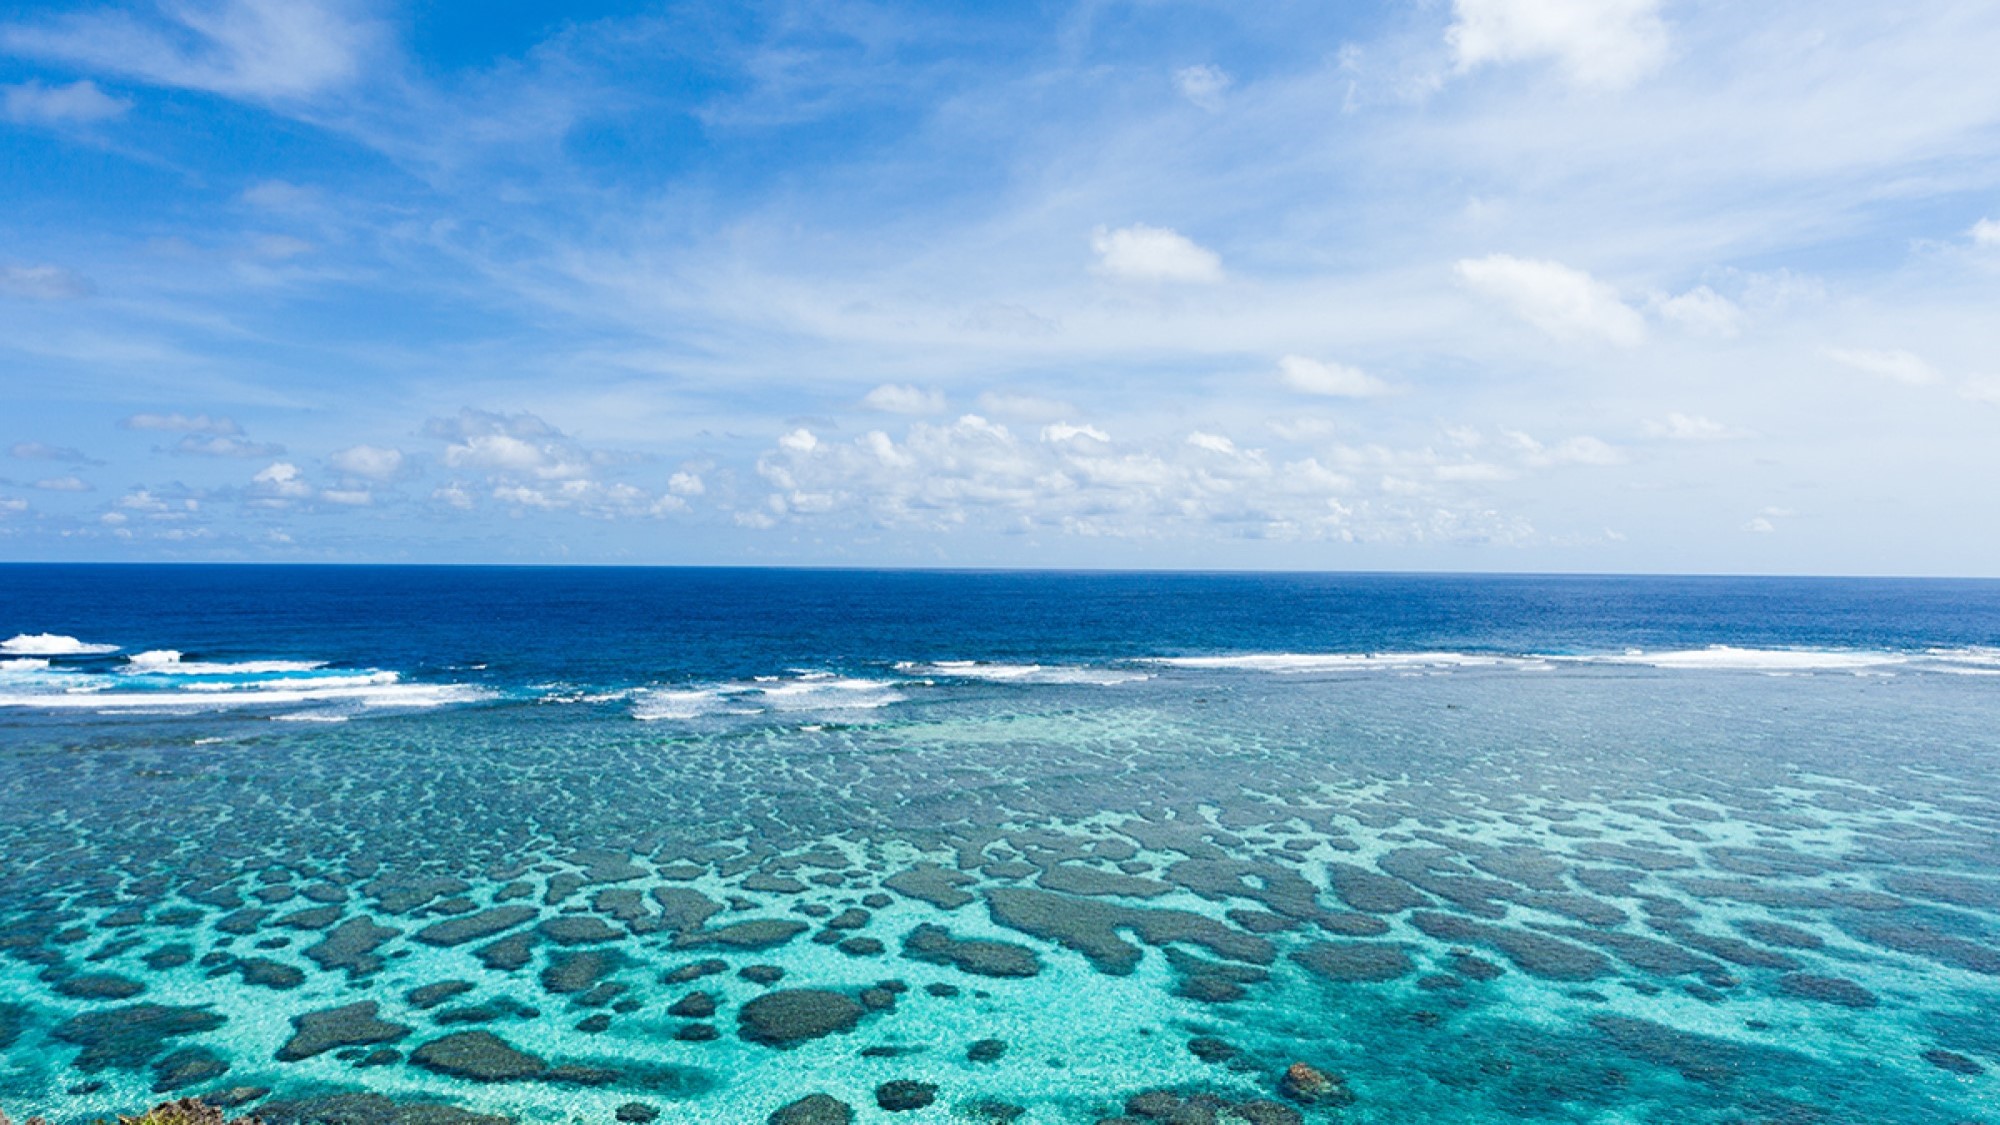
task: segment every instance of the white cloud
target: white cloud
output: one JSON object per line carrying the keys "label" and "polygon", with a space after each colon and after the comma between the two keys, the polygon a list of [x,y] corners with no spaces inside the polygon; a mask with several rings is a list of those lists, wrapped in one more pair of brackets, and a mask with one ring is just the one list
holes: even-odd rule
{"label": "white cloud", "polygon": [[1682,442],[1712,442],[1747,436],[1747,432],[1715,421],[1704,416],[1670,412],[1664,419],[1647,421],[1642,424],[1643,431],[1653,437]]}
{"label": "white cloud", "polygon": [[1661,316],[1693,334],[1719,338],[1733,338],[1741,332],[1744,316],[1743,310],[1734,302],[1704,285],[1661,301],[1658,307]]}
{"label": "white cloud", "polygon": [[1986,247],[2000,246],[2000,220],[1989,218],[1982,218],[1971,227],[1968,234],[1975,245]]}
{"label": "white cloud", "polygon": [[1961,394],[1966,400],[2000,406],[2000,376],[1990,375],[1977,375],[1966,378],[1960,388]]}
{"label": "white cloud", "polygon": [[29,300],[73,300],[91,296],[95,291],[95,286],[89,279],[71,271],[50,265],[33,266],[12,266],[0,268],[0,295]]}
{"label": "white cloud", "polygon": [[705,483],[699,474],[683,470],[675,473],[669,478],[668,491],[675,495],[684,497],[703,495],[706,491]]}
{"label": "white cloud", "polygon": [[400,474],[405,462],[405,455],[398,449],[361,444],[337,451],[328,458],[329,464],[339,471],[348,475],[373,480],[389,480]]}
{"label": "white cloud", "polygon": [[977,405],[983,414],[1020,422],[1054,422],[1080,413],[1074,405],[1065,401],[1035,395],[1004,392],[984,392],[977,398]]}
{"label": "white cloud", "polygon": [[1572,82],[1585,87],[1614,88],[1627,86],[1659,69],[1668,56],[1668,33],[1659,15],[1660,0],[1454,0],[1455,19],[1445,34],[1461,74],[1487,63],[1548,60],[1557,63]]}
{"label": "white cloud", "polygon": [[628,482],[603,479],[602,474],[638,460],[631,455],[590,448],[532,413],[502,414],[468,408],[451,418],[433,418],[426,424],[426,434],[448,442],[442,458],[446,467],[484,475],[484,485],[457,479],[433,491],[432,499],[456,509],[473,510],[483,496],[516,512],[570,513],[595,519],[650,518],[689,510],[681,492],[700,482],[686,473],[676,474],[667,491],[658,494]]}
{"label": "white cloud", "polygon": [[1180,439],[1119,443],[1093,424],[1050,424],[1035,439],[973,414],[949,423],[914,422],[900,440],[878,430],[851,440],[773,446],[757,463],[769,493],[731,513],[739,527],[766,528],[789,522],[820,526],[1016,532],[1048,531],[1077,536],[1145,539],[1175,536],[1353,540],[1522,542],[1534,536],[1532,526],[1481,498],[1479,491],[1525,472],[1617,463],[1623,457],[1600,440],[1580,436],[1549,447],[1520,435],[1500,452],[1505,463],[1482,463],[1442,457],[1429,449],[1333,446],[1297,459],[1274,458],[1213,431],[1184,432]]}
{"label": "white cloud", "polygon": [[56,446],[36,441],[14,443],[9,451],[12,457],[25,460],[43,460],[84,464],[97,463],[86,454],[76,448]]}
{"label": "white cloud", "polygon": [[376,35],[370,25],[348,18],[339,5],[302,0],[223,0],[219,3],[163,5],[171,26],[112,10],[74,13],[39,24],[16,23],[0,29],[0,45],[12,53],[100,69],[160,84],[249,98],[301,98],[341,85],[358,75],[360,62]]}
{"label": "white cloud", "polygon": [[8,516],[26,512],[29,508],[28,502],[22,499],[0,497],[0,516]]}
{"label": "white cloud", "polygon": [[1092,246],[1099,259],[1099,272],[1119,279],[1154,282],[1211,283],[1222,279],[1221,262],[1216,254],[1171,229],[1137,224],[1114,230],[1098,227],[1092,237]]}
{"label": "white cloud", "polygon": [[1185,67],[1175,70],[1173,77],[1175,87],[1187,100],[1203,109],[1213,112],[1221,107],[1223,96],[1233,83],[1231,76],[1220,68],[1210,64],[1200,64]]}
{"label": "white cloud", "polygon": [[37,80],[0,88],[0,103],[8,119],[17,123],[58,125],[69,124],[89,124],[120,116],[130,108],[131,102],[105,94],[93,81],[87,79],[60,86],[47,86]]}
{"label": "white cloud", "polygon": [[1041,431],[1041,440],[1048,443],[1057,443],[1069,441],[1078,438],[1085,438],[1095,441],[1108,443],[1111,439],[1106,432],[1091,424],[1077,425],[1062,423],[1056,423],[1044,427]]}
{"label": "white cloud", "polygon": [[120,427],[131,430],[194,433],[221,435],[240,435],[243,431],[234,420],[224,416],[211,417],[205,414],[187,415],[176,412],[167,414],[143,413],[128,416],[120,422]]}
{"label": "white cloud", "polygon": [[1742,526],[1744,531],[1757,534],[1769,534],[1775,532],[1775,524],[1768,518],[1760,516],[1751,519]]}
{"label": "white cloud", "polygon": [[1551,337],[1562,341],[1597,340],[1628,348],[1643,342],[1646,332],[1642,316],[1622,301],[1614,289],[1583,271],[1552,261],[1516,258],[1502,253],[1483,258],[1460,260],[1454,269],[1460,280],[1475,292],[1497,301]]}
{"label": "white cloud", "polygon": [[1506,430],[1501,434],[1517,451],[1523,463],[1532,468],[1544,468],[1569,465],[1606,466],[1624,463],[1624,455],[1614,447],[1593,436],[1575,436],[1550,447],[1524,432]]}
{"label": "white cloud", "polygon": [[301,472],[296,465],[288,462],[274,462],[253,476],[253,492],[258,496],[289,501],[310,497],[313,491],[310,485],[303,480]]}
{"label": "white cloud", "polygon": [[191,433],[184,436],[167,451],[178,456],[261,458],[283,454],[285,450],[281,444],[253,442],[242,436],[223,434],[207,436]]}
{"label": "white cloud", "polygon": [[1279,360],[1281,378],[1286,385],[1297,391],[1315,395],[1357,398],[1384,395],[1392,389],[1387,383],[1354,367],[1332,362],[1321,361],[1298,355],[1286,355]]}
{"label": "white cloud", "polygon": [[895,414],[918,415],[940,413],[947,407],[942,391],[934,389],[924,389],[904,384],[883,384],[870,391],[862,400],[863,405],[874,410]]}
{"label": "white cloud", "polygon": [[373,494],[367,489],[323,489],[319,494],[320,499],[330,503],[342,506],[367,506],[373,504]]}
{"label": "white cloud", "polygon": [[580,479],[591,474],[594,458],[590,453],[538,417],[531,414],[502,415],[468,408],[451,419],[431,419],[425,432],[448,441],[443,457],[446,466],[542,480]]}
{"label": "white cloud", "polygon": [[791,452],[808,453],[818,447],[819,442],[816,436],[808,429],[801,427],[790,432],[779,438],[780,447]]}
{"label": "white cloud", "polygon": [[1941,380],[1938,372],[1919,356],[1903,350],[1836,349],[1826,349],[1826,357],[1841,365],[1885,379],[1914,386],[1931,385]]}
{"label": "white cloud", "polygon": [[72,475],[62,477],[37,480],[34,484],[35,488],[45,491],[77,493],[94,491],[94,486],[78,477]]}

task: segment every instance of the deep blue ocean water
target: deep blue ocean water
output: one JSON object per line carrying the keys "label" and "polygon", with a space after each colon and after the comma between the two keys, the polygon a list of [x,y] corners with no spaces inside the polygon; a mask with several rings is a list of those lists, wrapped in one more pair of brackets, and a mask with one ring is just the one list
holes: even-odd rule
{"label": "deep blue ocean water", "polygon": [[[82,1122],[183,1093],[245,1103],[271,1122],[480,1119],[760,1122],[796,1098],[825,1092],[876,1121],[884,1082],[934,1087],[907,1121],[1161,1121],[1777,1121],[2000,1121],[2000,583],[1914,580],[900,572],[537,568],[0,566],[0,1109]],[[1296,1061],[1334,1076],[1316,1100],[1282,1082]]]}

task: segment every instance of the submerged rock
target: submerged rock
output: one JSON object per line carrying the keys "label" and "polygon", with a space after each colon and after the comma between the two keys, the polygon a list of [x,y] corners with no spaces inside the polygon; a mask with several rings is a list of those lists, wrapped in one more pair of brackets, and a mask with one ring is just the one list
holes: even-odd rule
{"label": "submerged rock", "polygon": [[1414,964],[1406,951],[1399,945],[1360,943],[1332,943],[1318,942],[1294,951],[1290,958],[1316,975],[1328,980],[1353,983],[1386,981],[1402,977],[1414,969]]}
{"label": "submerged rock", "polygon": [[224,1017],[206,1008],[143,1003],[87,1012],[58,1024],[52,1033],[57,1040],[82,1047],[74,1065],[86,1073],[111,1068],[135,1070],[145,1067],[162,1052],[168,1039],[214,1030],[224,1025]]}
{"label": "submerged rock", "polygon": [[539,911],[530,906],[501,906],[436,922],[417,931],[413,936],[418,940],[435,946],[450,947],[489,937],[514,928],[538,916]]}
{"label": "submerged rock", "polygon": [[1294,1062],[1280,1078],[1280,1091],[1289,1099],[1307,1105],[1344,1106],[1354,1103],[1355,1099],[1340,1076],[1328,1073],[1303,1062]]}
{"label": "submerged rock", "polygon": [[340,1048],[366,1046],[399,1040],[411,1033],[409,1027],[377,1018],[377,1004],[371,1000],[307,1013],[293,1017],[294,1035],[276,1053],[278,1061],[294,1062]]}
{"label": "submerged rock", "polygon": [[825,1093],[814,1093],[786,1105],[771,1113],[767,1119],[767,1125],[849,1125],[853,1120],[853,1112],[848,1104]]}
{"label": "submerged rock", "polygon": [[517,1081],[542,1077],[549,1068],[544,1060],[514,1047],[498,1036],[486,1031],[467,1031],[452,1034],[420,1045],[410,1053],[410,1062],[434,1072],[480,1082]]}
{"label": "submerged rock", "polygon": [[220,1077],[230,1069],[229,1063],[208,1049],[200,1047],[188,1047],[174,1051],[160,1059],[153,1065],[156,1078],[152,1088],[154,1093],[164,1093],[211,1080]]}
{"label": "submerged rock", "polygon": [[399,930],[379,925],[365,917],[356,917],[343,922],[325,933],[321,941],[304,951],[304,955],[327,970],[342,969],[351,977],[365,976],[379,970],[383,964],[376,951],[389,940],[400,935]]}
{"label": "submerged rock", "polygon": [[851,1031],[864,1013],[862,1005],[846,995],[824,990],[788,989],[768,993],[751,1000],[739,1009],[739,1036],[745,1040],[783,1048],[835,1033]]}
{"label": "submerged rock", "polygon": [[1113,975],[1129,975],[1139,962],[1141,951],[1121,936],[1121,931],[1133,931],[1148,944],[1163,945],[1179,941],[1199,944],[1225,959],[1269,965],[1275,958],[1275,950],[1267,940],[1243,932],[1206,916],[1182,910],[1131,907],[1092,899],[1077,898],[1029,888],[1003,887],[987,891],[989,911],[995,923],[1052,941],[1083,954],[1099,971]]}
{"label": "submerged rock", "polygon": [[938,1087],[933,1084],[910,1080],[893,1080],[879,1085],[874,1095],[878,1106],[887,1112],[902,1112],[921,1109],[930,1105],[935,1101]]}
{"label": "submerged rock", "polygon": [[930,904],[946,910],[953,910],[974,901],[974,896],[959,888],[977,881],[972,876],[930,864],[920,864],[883,880],[883,886],[898,893]]}
{"label": "submerged rock", "polygon": [[1011,943],[981,939],[962,940],[955,937],[943,927],[927,923],[915,928],[904,940],[901,953],[907,958],[928,963],[948,965],[971,974],[1001,978],[1034,976],[1041,971],[1041,963],[1037,954],[1027,947]]}
{"label": "submerged rock", "polygon": [[715,929],[695,931],[682,934],[675,938],[674,945],[679,948],[692,948],[706,946],[719,946],[747,950],[762,950],[784,945],[809,928],[805,922],[783,919],[756,919],[735,923]]}
{"label": "submerged rock", "polygon": [[142,983],[112,973],[94,973],[66,977],[55,984],[55,992],[68,997],[91,1000],[114,1000],[127,999],[144,991],[145,987]]}

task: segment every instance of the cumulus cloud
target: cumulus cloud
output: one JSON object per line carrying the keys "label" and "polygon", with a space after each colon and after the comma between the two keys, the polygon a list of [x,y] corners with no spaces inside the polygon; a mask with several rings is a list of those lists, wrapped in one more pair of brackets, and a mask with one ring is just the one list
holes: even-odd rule
{"label": "cumulus cloud", "polygon": [[74,300],[91,296],[95,291],[95,285],[87,278],[74,272],[51,265],[11,266],[0,268],[0,295],[27,300]]}
{"label": "cumulus cloud", "polygon": [[1940,381],[1940,375],[1929,363],[1911,352],[1901,350],[1833,349],[1825,350],[1826,357],[1846,367],[1888,380],[1914,386],[1930,385]]}
{"label": "cumulus cloud", "polygon": [[430,436],[448,441],[442,458],[447,466],[546,481],[578,479],[589,476],[603,456],[588,450],[533,414],[502,415],[468,408],[452,419],[431,419],[425,430]]}
{"label": "cumulus cloud", "polygon": [[164,21],[112,10],[74,12],[39,23],[17,23],[0,28],[0,45],[17,54],[132,76],[153,83],[252,99],[306,97],[343,84],[359,74],[361,58],[376,35],[368,24],[348,17],[341,5],[303,0],[222,0],[218,3],[163,5]]}
{"label": "cumulus cloud", "polygon": [[1741,332],[1744,314],[1740,306],[1704,285],[1661,301],[1658,306],[1660,316],[1695,335],[1719,338],[1733,338]]}
{"label": "cumulus cloud", "polygon": [[20,84],[0,87],[0,107],[8,119],[16,123],[52,125],[89,124],[121,116],[130,108],[131,102],[105,94],[92,80],[80,80],[66,85],[48,86],[36,79]]}
{"label": "cumulus cloud", "polygon": [[1210,283],[1222,280],[1221,261],[1216,254],[1171,229],[1136,224],[1114,230],[1098,227],[1092,235],[1092,248],[1097,255],[1099,272],[1118,279],[1149,282]]}
{"label": "cumulus cloud", "polygon": [[1642,342],[1646,335],[1644,319],[1621,299],[1615,289],[1583,271],[1553,261],[1517,258],[1503,253],[1480,258],[1460,260],[1454,268],[1459,280],[1474,292],[1498,302],[1551,337],[1563,341],[1592,340],[1630,348]]}
{"label": "cumulus cloud", "polygon": [[24,460],[41,460],[82,464],[100,464],[80,450],[70,447],[57,446],[37,441],[15,443],[9,449],[10,456]]}
{"label": "cumulus cloud", "polygon": [[507,415],[467,408],[452,418],[434,418],[425,426],[428,436],[447,442],[442,458],[446,467],[474,475],[478,480],[453,480],[433,491],[432,499],[456,509],[470,510],[484,497],[518,512],[568,512],[592,518],[654,517],[689,509],[685,498],[671,490],[657,495],[633,484],[603,479],[604,472],[635,460],[631,456],[588,446],[531,413]]}
{"label": "cumulus cloud", "polygon": [[1481,500],[1477,490],[1524,473],[1618,463],[1620,454],[1599,440],[1580,436],[1547,446],[1524,435],[1509,435],[1490,463],[1419,449],[1331,446],[1308,456],[1286,458],[1243,446],[1224,433],[1200,429],[1172,441],[1121,443],[1093,424],[1057,423],[1026,435],[976,414],[948,423],[915,422],[901,439],[879,430],[846,441],[780,441],[758,460],[758,474],[771,489],[760,502],[732,512],[739,526],[765,529],[789,522],[942,531],[970,528],[1007,532],[1046,530],[1072,535],[1147,538],[1173,535],[1342,540],[1520,541],[1533,535],[1533,527]]}
{"label": "cumulus cloud", "polygon": [[1691,415],[1679,412],[1671,412],[1662,419],[1648,420],[1641,425],[1644,432],[1652,437],[1681,442],[1713,442],[1748,436],[1747,432],[1699,415]]}
{"label": "cumulus cloud", "polygon": [[1573,83],[1583,87],[1616,88],[1627,86],[1659,69],[1668,58],[1668,31],[1659,14],[1660,0],[1453,0],[1454,18],[1445,35],[1461,74],[1488,63],[1547,61],[1555,63]]}
{"label": "cumulus cloud", "polygon": [[1108,443],[1111,439],[1105,431],[1091,424],[1075,425],[1064,423],[1055,423],[1042,428],[1040,435],[1042,441],[1052,443],[1071,441],[1079,438]]}
{"label": "cumulus cloud", "polygon": [[861,401],[868,409],[897,414],[917,415],[941,413],[946,407],[945,397],[940,390],[924,389],[904,384],[883,384],[870,391]]}
{"label": "cumulus cloud", "polygon": [[328,462],[334,469],[349,476],[381,481],[393,479],[403,470],[406,456],[398,449],[362,444],[339,450],[329,456]]}
{"label": "cumulus cloud", "polygon": [[253,496],[264,499],[275,499],[289,502],[310,497],[313,491],[311,487],[303,478],[297,466],[288,462],[275,462],[252,476]]}
{"label": "cumulus cloud", "polygon": [[205,435],[191,433],[183,436],[167,451],[177,456],[259,458],[281,455],[286,451],[281,444],[254,442],[242,436],[229,434]]}
{"label": "cumulus cloud", "polygon": [[94,486],[74,475],[42,479],[35,482],[34,487],[42,491],[77,493],[94,491]]}
{"label": "cumulus cloud", "polygon": [[16,498],[0,497],[0,516],[9,516],[24,513],[30,509],[26,500]]}
{"label": "cumulus cloud", "polygon": [[1969,229],[1968,235],[1974,244],[1983,247],[1991,247],[2000,246],[2000,220],[1989,218],[1982,218]]}
{"label": "cumulus cloud", "polygon": [[1233,83],[1232,76],[1214,65],[1202,64],[1180,68],[1175,71],[1173,77],[1175,87],[1183,97],[1200,108],[1213,112],[1221,107],[1224,95]]}
{"label": "cumulus cloud", "polygon": [[202,414],[189,415],[176,412],[172,413],[141,413],[128,416],[119,422],[121,427],[130,430],[192,433],[218,435],[239,435],[243,432],[236,422],[227,417]]}
{"label": "cumulus cloud", "polygon": [[1550,446],[1524,432],[1508,430],[1501,435],[1517,452],[1523,464],[1533,468],[1544,468],[1568,465],[1604,466],[1620,464],[1626,459],[1622,453],[1600,439],[1590,436],[1578,436],[1569,438]]}
{"label": "cumulus cloud", "polygon": [[1280,375],[1286,386],[1303,393],[1325,396],[1357,398],[1388,394],[1392,388],[1385,382],[1355,367],[1332,362],[1321,361],[1298,355],[1286,355],[1279,360]]}

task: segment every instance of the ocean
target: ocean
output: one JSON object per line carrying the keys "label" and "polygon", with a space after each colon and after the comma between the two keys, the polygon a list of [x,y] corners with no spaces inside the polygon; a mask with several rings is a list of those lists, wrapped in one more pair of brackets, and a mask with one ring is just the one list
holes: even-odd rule
{"label": "ocean", "polygon": [[859,1121],[1059,1123],[1938,1122],[2000,1120],[2000,582],[1929,580],[516,568],[9,565],[0,568],[0,1110],[78,1123],[197,1095],[270,1122],[806,1122]]}

